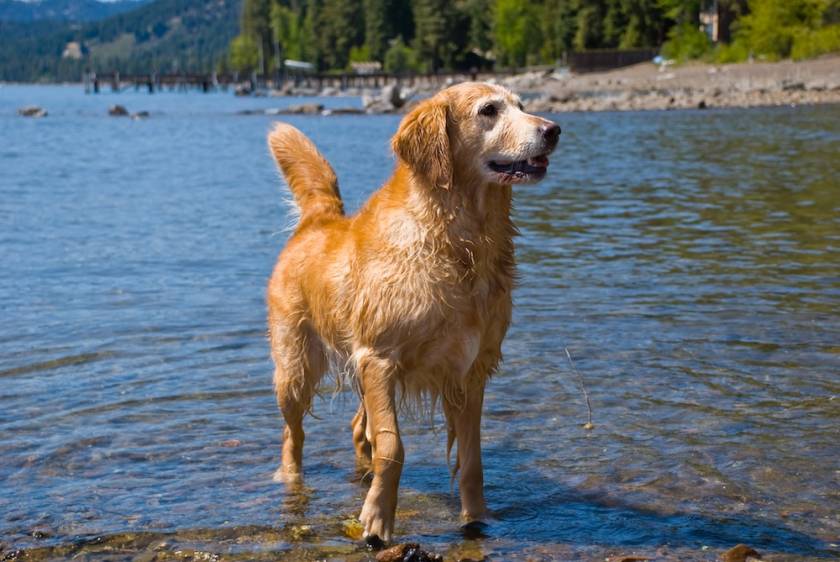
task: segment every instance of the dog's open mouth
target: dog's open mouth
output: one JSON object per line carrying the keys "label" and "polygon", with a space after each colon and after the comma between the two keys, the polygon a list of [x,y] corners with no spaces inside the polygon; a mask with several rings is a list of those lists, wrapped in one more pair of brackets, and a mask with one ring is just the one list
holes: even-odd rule
{"label": "dog's open mouth", "polygon": [[512,183],[538,180],[545,176],[549,162],[547,154],[543,154],[523,160],[509,162],[493,161],[488,161],[488,167],[494,172],[501,175],[503,181]]}

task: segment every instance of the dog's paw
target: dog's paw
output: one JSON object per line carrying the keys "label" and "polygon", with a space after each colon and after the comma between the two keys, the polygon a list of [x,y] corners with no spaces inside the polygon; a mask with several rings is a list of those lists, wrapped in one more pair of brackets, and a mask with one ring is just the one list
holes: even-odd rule
{"label": "dog's paw", "polygon": [[274,473],[272,478],[274,482],[289,484],[300,484],[302,481],[302,473],[298,470],[281,465]]}
{"label": "dog's paw", "polygon": [[461,519],[464,524],[481,523],[486,521],[489,519],[489,515],[488,511],[482,501],[482,503],[470,509],[462,509],[461,514]]}
{"label": "dog's paw", "polygon": [[461,526],[461,531],[465,539],[470,540],[476,540],[486,538],[488,538],[489,525],[483,521],[477,520],[473,520]]}
{"label": "dog's paw", "polygon": [[379,493],[372,488],[369,492],[359,518],[364,528],[363,536],[366,540],[370,537],[377,537],[385,543],[390,542],[393,533],[395,508],[394,502],[387,501],[383,494]]}
{"label": "dog's paw", "polygon": [[362,543],[364,548],[368,550],[375,551],[379,551],[385,548],[386,544],[378,535],[368,535],[363,539]]}

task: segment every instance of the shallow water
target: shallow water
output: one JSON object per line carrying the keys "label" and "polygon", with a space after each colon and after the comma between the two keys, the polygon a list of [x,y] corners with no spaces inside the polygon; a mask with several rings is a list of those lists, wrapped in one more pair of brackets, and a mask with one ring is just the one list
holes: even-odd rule
{"label": "shallow water", "polygon": [[[489,385],[483,436],[487,494],[495,518],[479,537],[458,529],[458,501],[450,492],[441,420],[416,419],[405,424],[406,459],[396,533],[452,558],[593,560],[632,552],[663,559],[710,560],[738,542],[748,543],[772,561],[840,558],[840,106],[808,108],[560,115],[564,135],[544,183],[516,189],[520,283],[502,371]],[[353,394],[325,395],[307,424],[305,488],[292,491],[270,480],[279,461],[280,417],[273,400],[263,304],[265,282],[287,235],[284,193],[263,142],[273,117],[235,115],[239,110],[301,102],[190,93],[84,95],[79,87],[0,86],[0,554],[32,559],[135,560],[198,559],[367,559],[346,530],[360,507],[365,488],[355,481],[349,427],[356,402]],[[387,143],[399,120],[394,116],[288,117],[315,140],[336,168],[348,206],[355,209],[392,169]],[[585,431],[586,406],[564,348],[568,348],[592,398],[594,430]],[[113,102],[153,113],[149,120],[135,121],[104,115]],[[49,118],[34,120],[16,117],[15,108],[31,102],[48,108]],[[341,98],[326,103],[344,107],[358,102]]]}

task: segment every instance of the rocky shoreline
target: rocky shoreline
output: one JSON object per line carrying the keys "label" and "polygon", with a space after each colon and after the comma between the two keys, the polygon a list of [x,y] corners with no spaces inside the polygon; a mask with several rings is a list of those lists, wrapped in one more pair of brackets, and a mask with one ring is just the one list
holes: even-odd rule
{"label": "rocky shoreline", "polygon": [[[801,62],[751,63],[720,65],[693,63],[677,66],[665,64],[644,63],[611,71],[575,75],[561,69],[526,73],[489,80],[505,86],[521,95],[527,111],[541,113],[731,108],[840,104],[840,54]],[[288,88],[283,90],[250,92],[246,96],[297,97],[361,97],[362,105],[329,108],[311,101],[274,108],[244,109],[236,113],[243,115],[335,115],[404,114],[421,100],[434,94],[438,87],[421,86],[409,87],[390,84],[378,89],[349,89],[341,91],[334,88],[320,90]],[[48,116],[48,111],[35,105],[18,108],[18,114],[24,117],[37,118]],[[135,119],[147,118],[150,113],[142,111],[131,114],[121,106],[113,106],[108,113],[113,116],[129,116]]]}
{"label": "rocky shoreline", "polygon": [[[805,105],[840,103],[840,56],[835,55],[803,62],[749,63],[722,65],[691,63],[679,66],[644,63],[612,71],[577,75],[557,70],[527,73],[494,80],[522,95],[527,111],[552,113],[563,112],[626,111]],[[390,85],[378,90],[358,90],[339,92],[332,88],[321,92],[288,90],[268,94],[276,96],[303,95],[338,96],[356,95],[362,98],[362,108],[327,109],[311,104],[294,105],[281,109],[246,111],[240,113],[297,114],[372,114],[405,113],[419,100],[434,94],[434,89],[407,89]]]}
{"label": "rocky shoreline", "polygon": [[530,110],[539,112],[664,110],[694,108],[780,106],[840,103],[840,57],[835,56],[810,61],[722,65],[690,64],[678,67],[657,65],[646,63],[610,72],[572,76],[555,75],[527,82],[528,77],[514,77],[507,85],[514,90],[531,97],[527,105]]}

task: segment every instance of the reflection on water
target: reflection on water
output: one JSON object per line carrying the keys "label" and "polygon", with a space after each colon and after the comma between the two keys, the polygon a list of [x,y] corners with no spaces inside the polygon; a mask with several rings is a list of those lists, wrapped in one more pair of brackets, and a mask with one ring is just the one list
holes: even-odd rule
{"label": "reflection on water", "polygon": [[[440,419],[407,423],[407,459],[396,532],[452,558],[593,559],[634,552],[664,559],[713,560],[722,550],[743,541],[776,561],[840,556],[840,210],[840,107],[670,113],[561,115],[564,136],[545,183],[517,189],[518,255],[522,276],[502,371],[490,386],[483,423],[487,494],[495,515],[483,537],[465,536],[458,527],[458,503],[450,494]],[[353,522],[365,490],[354,473],[349,427],[356,398],[326,393],[307,424],[306,486],[290,491],[270,480],[279,459],[280,418],[271,393],[263,300],[265,281],[287,234],[282,190],[263,142],[270,118],[235,116],[243,103],[279,105],[278,100],[237,100],[223,95],[119,95],[129,109],[150,109],[153,118],[139,122],[105,117],[116,96],[84,96],[75,89],[44,87],[0,88],[0,310],[0,554],[39,559],[368,559],[355,543]],[[337,168],[349,206],[354,209],[391,171],[387,143],[398,117],[289,118],[314,138]],[[585,432],[586,408],[565,354],[568,347],[593,399],[595,430]],[[25,102],[44,105],[51,116],[37,121],[18,118],[12,110]]]}

